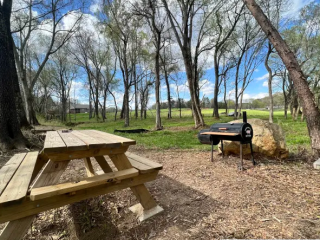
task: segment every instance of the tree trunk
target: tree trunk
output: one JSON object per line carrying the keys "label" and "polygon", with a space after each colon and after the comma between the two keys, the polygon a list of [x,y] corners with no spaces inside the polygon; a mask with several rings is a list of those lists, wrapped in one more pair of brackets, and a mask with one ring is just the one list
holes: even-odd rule
{"label": "tree trunk", "polygon": [[219,84],[219,69],[217,57],[217,53],[215,50],[214,57],[214,63],[215,81],[214,92],[213,109],[213,117],[216,117],[214,118],[219,119],[219,111],[218,102]]}
{"label": "tree trunk", "polygon": [[285,75],[281,77],[284,78],[281,80],[283,80],[282,84],[282,88],[284,99],[284,116],[286,120],[287,118],[288,103],[288,99],[285,87],[286,78],[287,76],[285,71]]}
{"label": "tree trunk", "polygon": [[225,77],[224,78],[224,100],[226,111],[226,116],[228,116],[228,112],[227,97],[227,88],[226,83],[227,85],[226,81],[227,81]]}
{"label": "tree trunk", "polygon": [[[13,80],[15,93],[15,102],[18,116],[19,124],[20,122],[20,127],[26,128],[30,128],[30,125],[27,119],[25,110],[23,104],[19,83],[19,79],[15,63],[15,61],[14,57],[11,60],[11,67],[13,76]],[[14,49],[14,45],[13,40],[11,35],[10,40],[10,46],[9,44],[10,49]],[[12,54],[14,55],[14,52],[10,54]]]}
{"label": "tree trunk", "polygon": [[165,66],[164,65],[165,80],[167,89],[167,93],[168,109],[168,119],[171,119],[172,117],[171,99],[171,96],[170,87],[168,73]]}
{"label": "tree trunk", "polygon": [[136,72],[136,67],[134,64],[133,68],[134,82],[135,82],[134,86],[135,102],[135,118],[137,119],[139,114],[138,113],[138,88]]}
{"label": "tree trunk", "polygon": [[92,98],[91,91],[89,88],[89,119],[93,118],[92,117]]}
{"label": "tree trunk", "polygon": [[36,115],[33,105],[34,107],[34,97],[32,93],[32,91],[27,84],[26,80],[22,82],[23,84],[25,96],[25,101],[26,113],[28,121],[31,125],[40,125],[36,117]]}
{"label": "tree trunk", "polygon": [[26,141],[21,132],[18,117],[15,101],[15,91],[14,78],[17,73],[14,64],[13,65],[14,59],[12,44],[10,44],[11,38],[10,24],[10,20],[12,4],[12,0],[3,0],[2,6],[0,3],[0,127],[1,131],[0,138],[0,148],[2,151],[6,151],[14,147],[18,148],[22,148],[26,147]]}
{"label": "tree trunk", "polygon": [[191,62],[192,62],[191,56],[185,56],[184,59],[185,68],[188,81],[189,89],[191,100],[192,108],[192,112],[195,124],[195,128],[197,128],[201,126],[204,126],[204,121],[202,115],[201,116],[200,103],[199,98],[198,98],[196,93],[197,89],[195,87],[195,82],[198,81],[193,78],[195,78]]}
{"label": "tree trunk", "polygon": [[292,120],[296,120],[296,114],[298,110],[299,105],[298,100],[298,98],[294,90],[293,94],[291,106],[292,106]]}
{"label": "tree trunk", "polygon": [[129,91],[128,87],[125,87],[125,91],[124,104],[124,113],[125,123],[125,127],[128,127],[129,125],[129,119],[130,117],[129,112],[130,114],[129,107]]}
{"label": "tree trunk", "polygon": [[272,73],[272,69],[269,67],[268,62],[270,56],[272,52],[272,47],[270,42],[268,42],[268,51],[265,60],[264,64],[266,69],[267,69],[268,73],[268,84],[269,102],[269,122],[272,123],[273,123],[273,102],[272,85],[272,77],[273,79]]}
{"label": "tree trunk", "polygon": [[155,88],[156,106],[156,127],[155,125],[156,130],[161,130],[162,128],[161,121],[160,97],[160,46],[161,42],[160,34],[162,34],[158,32],[157,35],[156,49],[155,62],[155,69],[156,75]]}
{"label": "tree trunk", "polygon": [[263,30],[277,51],[283,62],[288,70],[290,77],[294,83],[294,87],[299,98],[305,113],[306,119],[309,135],[311,139],[311,145],[313,152],[316,157],[320,157],[320,112],[314,100],[314,95],[311,91],[309,87],[305,76],[295,56],[286,43],[282,38],[279,33],[259,7],[254,0],[244,0],[244,2]]}

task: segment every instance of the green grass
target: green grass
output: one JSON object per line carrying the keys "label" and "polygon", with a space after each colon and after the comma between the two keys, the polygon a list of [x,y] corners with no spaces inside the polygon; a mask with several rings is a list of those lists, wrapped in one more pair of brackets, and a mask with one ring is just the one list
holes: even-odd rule
{"label": "green grass", "polygon": [[[193,129],[194,123],[190,109],[183,109],[181,113],[182,118],[179,118],[179,109],[173,109],[172,119],[167,119],[167,110],[162,110],[161,113],[164,130],[160,131],[150,131],[149,133],[137,134],[119,134],[119,135],[137,140],[137,144],[145,146],[147,148],[152,148],[167,149],[171,148],[190,149],[210,149],[210,145],[203,145],[199,143],[197,136],[198,130]],[[290,152],[297,152],[301,147],[310,150],[310,141],[307,130],[306,123],[298,121],[293,121],[290,115],[285,120],[282,110],[276,110],[274,113],[274,122],[280,125],[284,129],[287,145]],[[99,121],[98,123],[96,119],[89,119],[88,114],[82,113],[76,115],[76,122],[74,118],[74,114],[70,114],[71,122],[75,122],[80,123],[72,129],[94,129],[112,133],[116,129],[124,129],[124,120],[120,120],[114,121],[114,117],[113,113],[108,113],[106,122]],[[149,130],[153,130],[155,125],[155,111],[148,111],[147,119],[140,120],[140,118],[136,119],[134,117],[134,112],[131,113],[130,126],[126,129],[144,128]],[[234,119],[221,114],[221,120],[212,119],[212,109],[203,109],[205,124],[210,125],[217,122],[228,122]],[[269,111],[251,110],[247,110],[248,118],[256,118],[268,120],[269,115]],[[48,121],[46,122],[40,118],[41,124],[48,125],[62,126],[63,124],[58,121]],[[221,108],[220,112],[225,112]]]}

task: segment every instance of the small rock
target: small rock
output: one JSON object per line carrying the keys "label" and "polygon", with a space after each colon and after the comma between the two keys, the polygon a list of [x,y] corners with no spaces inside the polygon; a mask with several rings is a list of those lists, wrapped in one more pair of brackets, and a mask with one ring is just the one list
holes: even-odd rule
{"label": "small rock", "polygon": [[313,163],[314,168],[316,169],[320,169],[320,157],[318,160]]}

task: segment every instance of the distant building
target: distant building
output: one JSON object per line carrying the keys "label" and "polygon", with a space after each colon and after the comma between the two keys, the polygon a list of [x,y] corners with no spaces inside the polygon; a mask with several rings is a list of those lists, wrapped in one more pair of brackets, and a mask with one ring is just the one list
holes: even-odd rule
{"label": "distant building", "polygon": [[70,108],[69,113],[89,113],[89,105],[83,104],[74,104],[76,105],[71,104]]}

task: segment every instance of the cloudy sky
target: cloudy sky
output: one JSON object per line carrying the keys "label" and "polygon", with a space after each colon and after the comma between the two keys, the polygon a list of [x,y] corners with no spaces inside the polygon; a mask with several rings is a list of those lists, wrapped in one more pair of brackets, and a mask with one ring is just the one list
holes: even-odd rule
{"label": "cloudy sky", "polygon": [[[261,98],[268,95],[267,77],[269,77],[262,63],[253,74],[253,80],[249,85],[245,91],[244,100],[252,98]],[[171,83],[170,88],[174,99],[178,98],[178,91],[179,93],[179,97],[189,101],[190,97],[185,74],[182,66],[182,71],[177,74],[177,83]],[[201,88],[200,93],[200,99],[204,96],[208,97],[209,99],[213,98],[214,82],[214,70],[208,66],[208,68],[200,83]],[[88,103],[88,91],[85,86],[85,77],[82,77],[73,82],[71,90],[71,97],[75,96],[79,103]],[[95,12],[101,8],[101,0],[93,0],[86,14],[86,23],[84,24],[85,28],[97,34],[93,27],[98,20],[94,15]],[[290,0],[290,8],[285,16],[290,17],[297,16],[300,9],[304,6],[311,2],[311,0]],[[62,22],[65,27],[71,26],[74,21],[74,15],[71,15]],[[122,103],[122,91],[118,89],[115,93],[119,107]],[[163,81],[161,89],[161,101],[166,101],[166,88]],[[230,84],[228,87],[228,94],[231,100],[234,98],[234,87]],[[151,92],[151,97],[149,102],[149,106],[155,103],[154,94],[155,93]],[[107,103],[108,106],[113,106],[114,104],[111,97]],[[274,91],[280,91],[280,89],[275,83]],[[121,78],[120,72],[118,72],[116,77]],[[220,94],[218,98],[221,100],[223,96]]]}

